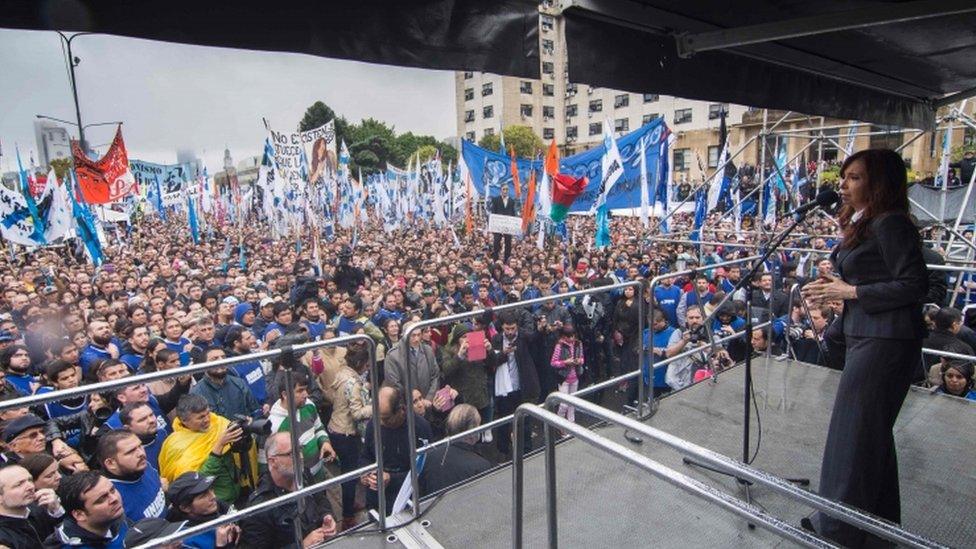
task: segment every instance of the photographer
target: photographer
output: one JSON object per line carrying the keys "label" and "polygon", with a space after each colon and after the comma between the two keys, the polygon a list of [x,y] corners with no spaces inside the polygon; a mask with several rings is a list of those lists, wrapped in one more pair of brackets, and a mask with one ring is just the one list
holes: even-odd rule
{"label": "photographer", "polygon": [[351,250],[348,246],[344,246],[338,254],[338,263],[334,273],[333,279],[339,291],[351,295],[355,294],[359,287],[365,285],[366,276],[362,270],[350,264],[353,255]]}
{"label": "photographer", "polygon": [[[689,345],[693,348],[708,344],[708,335],[705,329],[701,309],[693,306],[686,311],[686,330],[674,333],[681,333],[676,342],[668,347],[665,355],[670,358],[684,352]],[[692,383],[695,371],[708,364],[707,348],[687,357],[679,359],[669,364],[665,377],[666,382],[672,390],[678,390],[688,386]]]}
{"label": "photographer", "polygon": [[810,325],[794,325],[789,328],[788,334],[789,340],[795,359],[802,362],[821,365],[826,365],[826,358],[822,350],[824,333],[829,322],[832,318],[831,310],[826,306],[814,307],[809,310]]}
{"label": "photographer", "polygon": [[159,462],[161,476],[171,482],[185,472],[197,471],[206,476],[215,476],[214,490],[219,500],[234,504],[241,496],[241,487],[251,487],[250,479],[257,478],[256,461],[256,452],[251,449],[243,456],[231,446],[246,437],[241,423],[231,421],[211,412],[208,402],[201,395],[186,395],[180,399],[176,409],[177,417],[173,425],[173,433],[166,438],[160,451]]}

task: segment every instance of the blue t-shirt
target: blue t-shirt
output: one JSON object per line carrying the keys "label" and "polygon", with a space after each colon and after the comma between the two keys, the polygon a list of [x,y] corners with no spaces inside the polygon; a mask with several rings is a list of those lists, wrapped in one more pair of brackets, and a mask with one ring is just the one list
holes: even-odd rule
{"label": "blue t-shirt", "polygon": [[265,374],[261,365],[258,361],[250,361],[233,365],[233,370],[238,376],[246,382],[255,398],[259,403],[263,404],[267,402],[268,395]]}
{"label": "blue t-shirt", "polygon": [[[43,405],[48,418],[62,417],[75,414],[84,411],[88,405],[88,397],[85,395],[79,405],[74,407],[65,404],[65,401],[60,401],[50,402]],[[81,428],[74,428],[62,431],[62,435],[64,442],[73,447],[77,448],[80,442]],[[47,386],[43,386],[38,389],[37,394],[43,394],[56,391],[53,387]]]}
{"label": "blue t-shirt", "polygon": [[[676,330],[673,326],[668,326],[659,332],[653,332],[653,337],[649,338],[651,332],[651,328],[645,328],[644,335],[644,345],[650,350],[654,348],[668,348],[671,336]],[[668,386],[665,380],[667,368],[663,366],[655,368],[653,376],[653,387],[663,388]],[[644,366],[644,371],[643,375],[645,384],[650,384],[650,375],[649,371],[650,363],[648,359]],[[660,357],[654,356],[655,363],[665,359]],[[653,351],[647,355],[649,356]]]}
{"label": "blue t-shirt", "polygon": [[678,321],[676,311],[679,300],[681,296],[681,289],[674,285],[667,287],[661,286],[655,287],[654,294],[658,307],[663,313],[671,326],[678,326]]}
{"label": "blue t-shirt", "polygon": [[187,344],[191,343],[189,339],[182,336],[178,342],[173,342],[168,340],[164,340],[164,343],[167,348],[175,352],[179,353],[180,359],[180,365],[183,366],[189,365],[192,361],[190,352],[184,350]]}
{"label": "blue t-shirt", "polygon": [[98,347],[91,343],[90,343],[81,351],[79,358],[79,364],[82,369],[83,376],[87,376],[90,368],[96,362],[103,360],[112,358],[111,354],[105,349]]}
{"label": "blue t-shirt", "polygon": [[120,356],[119,360],[127,365],[129,369],[133,374],[137,372],[142,363],[144,359],[144,354],[136,354],[130,353],[128,354],[124,354]]}
{"label": "blue t-shirt", "polygon": [[151,465],[147,465],[146,469],[142,476],[137,481],[128,481],[117,479],[110,479],[122,498],[125,515],[128,520],[133,523],[146,518],[158,518],[163,517],[166,506],[166,502],[159,475],[156,469]]}
{"label": "blue t-shirt", "polygon": [[20,375],[7,372],[5,378],[17,391],[20,395],[25,396],[33,394],[31,386],[32,383],[37,383],[37,378],[28,374]]}
{"label": "blue t-shirt", "polygon": [[326,323],[323,319],[316,322],[314,322],[307,320],[300,321],[307,327],[311,340],[320,340],[326,328]]}
{"label": "blue t-shirt", "polygon": [[[148,403],[156,416],[157,426],[164,439],[169,433],[168,426],[165,415],[162,411],[155,396],[150,393]],[[104,425],[114,430],[119,430],[123,428],[121,421],[119,410],[117,410],[106,420]]]}

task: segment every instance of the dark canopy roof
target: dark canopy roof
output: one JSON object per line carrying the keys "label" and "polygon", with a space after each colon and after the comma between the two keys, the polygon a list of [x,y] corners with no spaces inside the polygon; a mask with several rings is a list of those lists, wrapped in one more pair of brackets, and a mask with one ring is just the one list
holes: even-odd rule
{"label": "dark canopy roof", "polygon": [[145,2],[118,0],[44,0],[33,2],[5,2],[0,14],[0,27],[43,30],[84,31],[192,44],[259,50],[305,53],[320,56],[413,67],[448,70],[476,70],[532,78],[539,78],[538,3],[530,0],[347,0],[302,0],[210,2],[206,0],[168,0]]}
{"label": "dark canopy roof", "polygon": [[[807,1],[741,0],[564,0],[570,81],[643,93],[656,93],[782,109],[912,127],[932,127],[937,106],[976,92],[976,0],[825,0]],[[0,27],[86,31],[204,45],[302,53],[371,62],[435,69],[484,71],[533,79],[539,77],[538,2],[530,0],[356,0],[349,2],[299,0],[272,2],[248,0],[217,4],[195,0],[132,3],[119,0],[51,0],[6,3],[0,17]]]}
{"label": "dark canopy roof", "polygon": [[[890,0],[743,1],[711,0],[572,0],[565,12],[571,81],[638,92],[656,92],[690,98],[716,100],[911,127],[931,127],[939,101],[953,94],[972,95],[976,86],[976,14],[973,0],[900,1]],[[676,36],[687,33],[695,40],[690,46],[726,46],[680,58]],[[837,29],[849,26],[853,29],[803,34],[812,29]],[[920,14],[950,13],[939,17],[914,18]],[[884,18],[891,22],[880,25],[868,25]]]}

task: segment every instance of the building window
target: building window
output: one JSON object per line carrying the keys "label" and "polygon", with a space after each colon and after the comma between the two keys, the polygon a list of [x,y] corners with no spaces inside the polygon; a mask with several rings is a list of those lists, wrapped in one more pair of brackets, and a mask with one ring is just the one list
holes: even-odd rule
{"label": "building window", "polygon": [[659,95],[657,94],[645,94],[647,93],[643,94],[643,101],[644,103],[648,103],[655,102],[659,100]]}
{"label": "building window", "polygon": [[629,118],[622,118],[614,120],[614,128],[615,132],[625,132],[629,131]]}
{"label": "building window", "polygon": [[566,88],[566,96],[568,97],[576,95],[578,88],[577,84],[568,84]]}
{"label": "building window", "polygon": [[542,86],[542,90],[543,96],[554,96],[554,85],[552,84],[543,84]]}
{"label": "building window", "polygon": [[686,148],[679,149],[675,149],[673,153],[673,169],[677,171],[686,171],[689,169],[690,159],[690,149]]}
{"label": "building window", "polygon": [[716,119],[720,118],[722,111],[728,113],[728,104],[722,103],[717,104],[710,104],[709,107],[708,116],[709,120]]}
{"label": "building window", "polygon": [[614,108],[620,108],[629,106],[629,94],[620,94],[615,96],[614,101]]}
{"label": "building window", "polygon": [[533,113],[533,106],[530,104],[520,104],[520,112],[521,116],[526,117],[531,117]]}
{"label": "building window", "polygon": [[520,93],[527,94],[532,94],[532,81],[520,81]]}
{"label": "building window", "polygon": [[719,163],[720,147],[718,146],[709,146],[707,154],[708,154],[708,168],[717,168]]}
{"label": "building window", "polygon": [[465,116],[464,120],[466,123],[475,121],[475,115],[474,110],[468,110],[466,111],[465,112]]}
{"label": "building window", "polygon": [[470,141],[471,142],[475,141],[476,135],[474,131],[467,131],[465,135],[466,140]]}
{"label": "building window", "polygon": [[467,101],[472,100],[474,97],[474,92],[473,88],[466,88],[464,92],[464,100]]}
{"label": "building window", "polygon": [[542,72],[546,74],[553,74],[554,72],[554,64],[551,62],[543,62],[542,65]]}
{"label": "building window", "polygon": [[555,116],[554,112],[555,110],[553,106],[543,106],[542,113],[544,118],[554,118]]}
{"label": "building window", "polygon": [[554,138],[554,129],[552,128],[543,128],[543,139],[550,140]]}
{"label": "building window", "polygon": [[484,119],[488,119],[493,117],[493,108],[492,104],[487,106],[483,107],[483,117]]}
{"label": "building window", "polygon": [[596,123],[589,123],[589,135],[591,136],[600,135],[602,132],[602,124],[598,122]]}
{"label": "building window", "polygon": [[602,100],[593,100],[589,102],[589,112],[602,112]]}
{"label": "building window", "polygon": [[493,87],[492,82],[487,82],[482,85],[482,90],[481,94],[483,97],[486,96],[492,95],[493,91]]}
{"label": "building window", "polygon": [[692,108],[687,108],[685,109],[678,109],[674,111],[674,123],[677,124],[691,122],[692,120]]}
{"label": "building window", "polygon": [[891,125],[871,125],[871,133],[885,132],[870,136],[869,147],[873,149],[883,148],[888,149],[896,149],[903,143],[903,136],[901,128]]}
{"label": "building window", "polygon": [[554,26],[554,17],[547,15],[542,15],[541,20],[541,27],[544,32],[553,30]]}
{"label": "building window", "polygon": [[494,128],[490,127],[489,128],[485,128],[484,132],[484,136],[489,136],[494,135]]}
{"label": "building window", "polygon": [[463,74],[463,78],[465,79],[469,79],[473,78],[473,72],[467,71],[466,70]]}
{"label": "building window", "polygon": [[554,41],[549,39],[542,39],[541,43],[542,45],[542,53],[552,55],[554,52]]}
{"label": "building window", "polygon": [[566,112],[566,116],[569,117],[576,116],[578,113],[578,105],[574,104],[571,104],[566,106],[565,110]]}
{"label": "building window", "polygon": [[660,114],[658,113],[650,113],[642,116],[642,125],[646,124],[650,122],[659,118],[660,118]]}
{"label": "building window", "polygon": [[566,128],[566,135],[567,139],[571,138],[574,139],[578,136],[578,131],[577,126],[569,126],[567,127]]}

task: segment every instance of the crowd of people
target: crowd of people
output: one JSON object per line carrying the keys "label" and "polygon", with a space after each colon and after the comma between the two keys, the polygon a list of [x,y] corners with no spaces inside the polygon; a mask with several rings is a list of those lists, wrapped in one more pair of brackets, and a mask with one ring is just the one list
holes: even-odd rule
{"label": "crowd of people", "polygon": [[[642,381],[656,398],[705,379],[745,357],[744,323],[744,291],[736,286],[749,269],[761,232],[737,230],[731,215],[711,213],[699,245],[689,240],[692,216],[680,212],[670,219],[671,235],[645,229],[637,217],[614,217],[611,248],[592,249],[593,220],[570,216],[566,238],[537,249],[534,239],[516,240],[502,251],[491,234],[421,226],[389,235],[371,223],[315,248],[307,237],[273,240],[261,222],[209,227],[196,245],[180,216],[141,219],[104,250],[106,262],[97,268],[64,247],[35,250],[1,260],[0,399],[5,400],[241,356],[233,365],[101,393],[0,412],[0,547],[130,547],[295,490],[300,476],[308,484],[373,463],[382,450],[385,468],[296,506],[251,517],[183,541],[190,547],[293,547],[294,521],[299,521],[305,547],[311,547],[364,520],[364,509],[377,508],[379,484],[384,484],[388,511],[410,472],[406,408],[416,411],[417,447],[467,431],[555,391],[570,392],[644,367],[643,375],[606,390],[632,402]],[[838,367],[824,333],[843,308],[843,302],[810,303],[790,296],[794,286],[834,272],[828,256],[839,232],[830,218],[816,215],[754,277],[754,316],[771,324],[748,335],[755,352],[787,353],[801,361]],[[421,472],[421,491],[429,495],[487,470],[512,455],[511,428],[506,425],[432,449]],[[976,338],[959,311],[972,283],[967,277],[949,308],[946,273],[933,272],[930,346],[973,355]],[[918,379],[946,393],[975,399],[972,363],[933,357]],[[271,360],[246,359],[255,351],[362,333],[374,342],[379,378],[371,376],[371,351],[362,340],[300,353],[287,383],[281,356]],[[624,282],[645,281],[641,285],[497,311],[495,306]],[[465,312],[469,317],[401,335],[414,323]],[[291,431],[296,429],[305,471],[294,470]],[[406,395],[404,379],[412,371],[414,392]],[[558,413],[573,421],[573,409],[563,406]],[[373,417],[373,390],[377,393],[379,417]],[[380,429],[381,450],[374,446],[374,430]],[[652,288],[652,277],[685,272],[664,278]]]}

